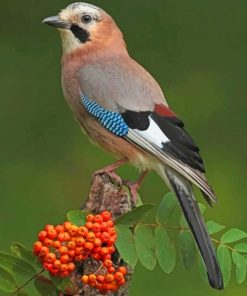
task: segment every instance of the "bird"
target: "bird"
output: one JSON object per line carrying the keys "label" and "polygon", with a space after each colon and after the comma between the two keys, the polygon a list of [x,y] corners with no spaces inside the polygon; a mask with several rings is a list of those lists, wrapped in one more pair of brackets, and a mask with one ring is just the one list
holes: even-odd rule
{"label": "bird", "polygon": [[220,290],[224,288],[222,273],[215,251],[193,192],[192,185],[197,186],[201,191],[206,201],[212,206],[216,201],[216,196],[206,177],[204,164],[198,146],[186,130],[183,122],[169,106],[159,85],[152,75],[130,56],[122,33],[115,21],[106,11],[94,5],[82,2],[77,2],[69,5],[54,16],[45,18],[42,22],[59,30],[62,42],[61,76],[63,92],[67,102],[82,130],[90,139],[94,143],[119,158],[119,160],[101,170],[116,178],[115,171],[121,166],[128,162],[140,170],[142,174],[136,182],[128,183],[131,190],[133,202],[136,202],[136,193],[148,172],[154,170],[175,194],[201,254],[206,268],[210,285],[214,288]]}

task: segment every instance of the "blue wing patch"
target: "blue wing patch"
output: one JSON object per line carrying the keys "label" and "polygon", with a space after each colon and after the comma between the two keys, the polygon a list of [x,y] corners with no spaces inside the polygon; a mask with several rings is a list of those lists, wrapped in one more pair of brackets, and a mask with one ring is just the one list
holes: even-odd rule
{"label": "blue wing patch", "polygon": [[118,136],[126,136],[128,133],[129,128],[128,127],[123,118],[119,113],[106,110],[100,106],[100,105],[95,102],[88,99],[85,95],[81,95],[81,99],[83,104],[85,108],[92,116],[96,117],[99,122],[108,130]]}

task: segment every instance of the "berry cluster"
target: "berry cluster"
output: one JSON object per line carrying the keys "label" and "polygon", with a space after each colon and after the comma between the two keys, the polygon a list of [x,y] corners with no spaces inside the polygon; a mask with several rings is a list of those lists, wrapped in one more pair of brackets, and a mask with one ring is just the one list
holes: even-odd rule
{"label": "berry cluster", "polygon": [[110,291],[112,292],[116,292],[119,288],[120,286],[124,285],[126,281],[124,276],[127,274],[127,268],[123,266],[119,267],[117,271],[116,271],[111,260],[106,260],[103,264],[106,269],[107,269],[107,273],[103,275],[102,274],[98,274],[98,275],[94,274],[86,275],[82,276],[82,281],[83,283],[95,288],[98,289],[101,294],[106,294]]}
{"label": "berry cluster", "polygon": [[80,262],[90,257],[103,263],[104,275],[98,275],[92,274],[88,276],[84,275],[82,278],[83,283],[92,286],[106,294],[109,291],[115,291],[126,282],[124,276],[127,272],[125,267],[121,267],[116,272],[116,270],[111,259],[112,254],[116,251],[114,245],[117,237],[110,211],[105,211],[98,215],[89,214],[86,218],[86,224],[83,226],[77,226],[67,221],[60,225],[46,225],[44,229],[38,233],[39,241],[35,242],[33,248],[35,255],[39,256],[44,268],[50,272],[53,276],[66,277],[70,275],[76,268],[75,263]]}

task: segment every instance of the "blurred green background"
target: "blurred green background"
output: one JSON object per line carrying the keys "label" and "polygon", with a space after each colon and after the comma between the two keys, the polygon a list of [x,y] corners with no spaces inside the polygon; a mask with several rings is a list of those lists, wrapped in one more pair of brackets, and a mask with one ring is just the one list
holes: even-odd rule
{"label": "blurred green background", "polygon": [[[188,129],[200,145],[205,160],[210,182],[214,185],[219,201],[215,209],[207,211],[207,218],[212,218],[225,225],[237,227],[247,230],[246,163],[247,84],[246,80],[247,58],[247,2],[243,0],[234,1],[226,0],[209,1],[195,0],[157,0],[153,1],[127,0],[123,1],[109,0],[96,0],[92,3],[101,6],[113,16],[123,31],[127,42],[130,54],[149,70],[160,83],[172,108],[184,119]],[[43,18],[55,14],[71,2],[63,0],[13,0],[1,2],[0,84],[1,88],[0,113],[0,192],[1,196],[0,213],[0,249],[7,251],[11,242],[18,241],[28,246],[35,240],[37,231],[46,223],[57,223],[63,220],[67,210],[79,208],[89,189],[91,172],[109,163],[114,159],[90,144],[77,125],[63,97],[60,82],[60,62],[61,50],[59,34],[54,30],[40,23]],[[148,272],[138,265],[135,275],[130,295],[140,296],[183,295],[247,295],[247,282],[239,287],[233,278],[228,288],[221,292],[214,291],[200,279],[197,269],[187,272],[178,264],[175,272],[168,276],[163,274],[157,266],[154,272]],[[157,203],[167,189],[155,174],[151,174],[140,191],[144,201]],[[133,168],[126,167],[120,171],[123,177],[135,178],[137,174]]]}

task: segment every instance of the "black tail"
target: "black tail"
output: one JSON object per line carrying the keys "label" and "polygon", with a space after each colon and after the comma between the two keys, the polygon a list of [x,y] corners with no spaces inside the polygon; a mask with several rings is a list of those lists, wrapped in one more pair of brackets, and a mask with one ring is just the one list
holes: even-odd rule
{"label": "black tail", "polygon": [[215,251],[208,233],[197,203],[194,199],[191,186],[183,177],[176,174],[171,170],[166,170],[166,175],[169,181],[172,188],[176,194],[179,202],[188,224],[193,234],[205,264],[207,271],[209,282],[212,287],[220,290],[224,288],[222,275],[216,255]]}

